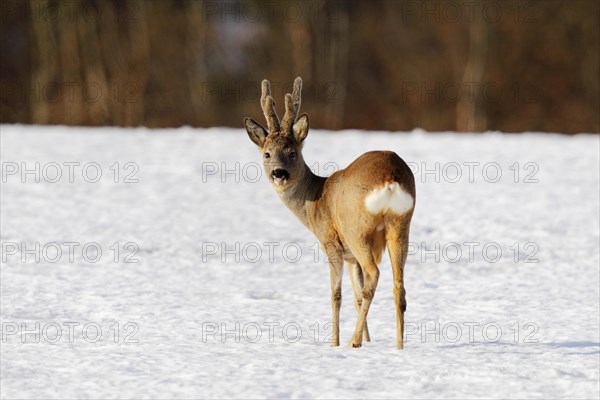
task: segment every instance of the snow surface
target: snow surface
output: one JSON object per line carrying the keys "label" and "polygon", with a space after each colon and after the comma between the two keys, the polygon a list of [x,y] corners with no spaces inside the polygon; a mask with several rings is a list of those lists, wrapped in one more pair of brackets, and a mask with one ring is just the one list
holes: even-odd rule
{"label": "snow surface", "polygon": [[[405,351],[396,351],[391,269],[387,254],[382,261],[379,285],[368,319],[373,341],[356,350],[347,347],[356,319],[349,279],[344,277],[340,348],[331,348],[327,342],[330,314],[329,271],[313,237],[282,204],[264,177],[255,180],[260,155],[242,129],[95,129],[6,125],[0,126],[2,167],[1,214],[2,265],[1,270],[1,398],[289,398],[596,398],[600,397],[599,135],[507,134],[462,135],[453,133],[311,132],[304,149],[305,158],[322,175],[372,149],[390,149],[418,168],[416,208],[411,229],[411,251],[405,273],[408,306]],[[82,256],[82,246],[94,242],[103,251],[98,263],[93,250]],[[95,180],[95,168],[103,171],[98,183],[86,182],[81,171],[85,165],[87,180]],[[39,183],[34,172],[23,176],[21,167],[33,169],[39,162]],[[422,173],[423,167],[432,171],[439,162],[440,176]],[[73,162],[73,181],[69,183],[68,162]],[[51,184],[59,165],[63,178]],[[70,260],[67,242],[77,242]],[[35,261],[35,243],[39,243],[40,262]],[[455,181],[458,164],[463,175]],[[503,174],[494,184],[496,170]]]}

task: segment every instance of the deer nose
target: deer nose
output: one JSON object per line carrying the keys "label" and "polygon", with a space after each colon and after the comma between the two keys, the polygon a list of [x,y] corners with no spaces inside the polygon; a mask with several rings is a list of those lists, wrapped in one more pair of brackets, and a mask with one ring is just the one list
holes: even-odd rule
{"label": "deer nose", "polygon": [[280,168],[276,168],[272,173],[273,177],[277,178],[281,178],[286,179],[289,177],[289,173],[284,169]]}

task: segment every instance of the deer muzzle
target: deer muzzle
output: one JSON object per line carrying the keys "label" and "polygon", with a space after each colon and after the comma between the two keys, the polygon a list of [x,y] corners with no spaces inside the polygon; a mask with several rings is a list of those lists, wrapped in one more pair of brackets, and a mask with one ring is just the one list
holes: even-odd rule
{"label": "deer muzzle", "polygon": [[276,185],[283,185],[288,182],[287,181],[289,178],[289,174],[285,169],[279,168],[277,168],[273,170],[272,175],[273,180]]}

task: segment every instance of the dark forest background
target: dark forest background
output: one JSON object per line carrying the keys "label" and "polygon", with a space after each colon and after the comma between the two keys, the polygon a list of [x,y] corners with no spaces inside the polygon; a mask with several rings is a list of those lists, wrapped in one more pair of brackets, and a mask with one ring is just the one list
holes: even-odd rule
{"label": "dark forest background", "polygon": [[30,1],[1,1],[0,122],[7,123],[168,127],[185,125],[241,127],[243,116],[261,117],[259,102],[261,79],[271,80],[279,107],[295,76],[304,77],[303,110],[310,114],[313,127],[330,129],[355,128],[382,130],[410,130],[417,127],[432,131],[450,130],[476,132],[495,130],[510,132],[535,131],[572,133],[600,131],[599,59],[600,49],[600,0],[487,1],[465,0],[449,1],[137,1]]}

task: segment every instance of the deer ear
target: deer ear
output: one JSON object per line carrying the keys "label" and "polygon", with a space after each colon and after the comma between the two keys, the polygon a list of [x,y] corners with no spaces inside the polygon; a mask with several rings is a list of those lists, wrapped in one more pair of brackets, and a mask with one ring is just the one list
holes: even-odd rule
{"label": "deer ear", "polygon": [[261,148],[268,134],[268,133],[263,127],[251,118],[245,118],[244,121],[245,127],[247,131],[248,135],[253,142]]}
{"label": "deer ear", "polygon": [[303,142],[306,137],[308,133],[309,127],[309,119],[307,114],[303,113],[296,121],[293,126],[293,134],[295,138],[299,144]]}

